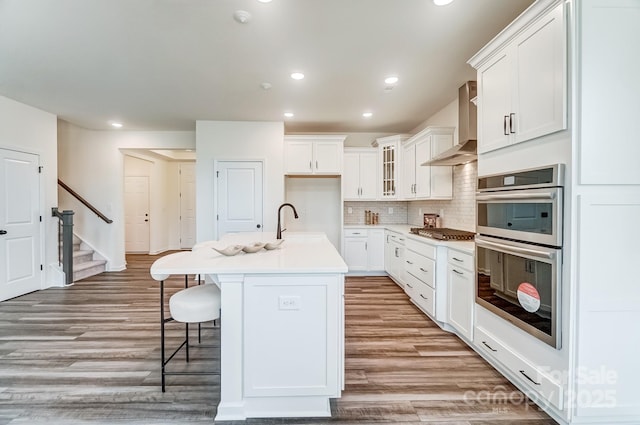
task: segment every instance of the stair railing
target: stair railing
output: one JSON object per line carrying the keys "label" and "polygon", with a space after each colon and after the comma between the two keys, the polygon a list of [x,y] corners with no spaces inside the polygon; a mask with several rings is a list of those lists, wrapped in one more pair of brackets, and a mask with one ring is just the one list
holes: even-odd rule
{"label": "stair railing", "polygon": [[74,212],[70,210],[66,210],[59,212],[57,207],[52,207],[52,216],[59,218],[58,227],[58,241],[62,240],[62,246],[58,250],[58,263],[62,265],[63,272],[65,273],[65,284],[69,285],[73,283],[73,218]]}
{"label": "stair railing", "polygon": [[99,217],[104,221],[109,224],[113,223],[113,220],[109,219],[96,208],[76,192],[58,178],[58,185],[59,185],[79,201]]}

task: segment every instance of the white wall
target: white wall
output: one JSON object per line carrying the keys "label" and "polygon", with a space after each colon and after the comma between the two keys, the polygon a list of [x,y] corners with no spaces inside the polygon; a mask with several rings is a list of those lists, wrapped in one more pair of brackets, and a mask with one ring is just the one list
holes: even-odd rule
{"label": "white wall", "polygon": [[[124,156],[121,150],[132,149],[193,149],[195,145],[195,133],[188,131],[97,131],[84,129],[60,120],[58,126],[58,143],[59,175],[61,179],[108,217],[113,220],[113,224],[107,224],[61,190],[59,195],[61,205],[76,211],[74,231],[109,261],[106,269],[112,271],[125,269],[124,228]],[[163,175],[169,175],[169,165],[157,160],[157,165],[152,174],[152,180],[156,181],[152,189],[159,195],[156,199],[155,210],[160,212],[164,208],[173,208],[163,196],[168,193],[166,179]],[[166,223],[161,220],[157,222],[159,231],[151,231],[159,240],[153,239],[153,250],[157,252],[171,248],[165,234]]]}
{"label": "white wall", "polygon": [[57,119],[55,115],[12,100],[5,97],[0,96],[0,147],[39,155],[40,166],[43,167],[40,181],[41,187],[41,207],[43,219],[43,248],[42,253],[45,266],[42,288],[63,283],[54,280],[59,276],[51,271],[50,267],[57,268],[58,256],[57,244],[58,239],[57,230],[58,219],[51,217],[51,207],[58,207],[57,178],[58,172],[56,143],[57,137],[56,133]]}
{"label": "white wall", "polygon": [[442,126],[455,127],[455,131],[453,137],[454,143],[458,143],[458,100],[457,98],[445,106],[414,129],[409,133],[414,134],[430,126]]}
{"label": "white wall", "polygon": [[277,209],[284,199],[284,122],[241,122],[219,121],[196,121],[196,221],[197,225],[196,238],[198,242],[217,238],[215,222],[216,204],[214,160],[264,160],[264,230],[275,232],[277,224]]}
{"label": "white wall", "polygon": [[286,201],[294,205],[299,215],[299,219],[295,219],[290,208],[283,209],[283,227],[290,231],[305,231],[324,232],[337,250],[341,251],[341,183],[341,178],[312,178],[288,177],[285,182],[286,192]]}

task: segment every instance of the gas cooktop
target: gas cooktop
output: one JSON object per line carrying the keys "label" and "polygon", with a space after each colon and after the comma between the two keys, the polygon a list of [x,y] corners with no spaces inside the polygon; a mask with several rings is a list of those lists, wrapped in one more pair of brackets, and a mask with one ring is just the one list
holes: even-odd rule
{"label": "gas cooktop", "polygon": [[459,241],[466,240],[473,240],[475,236],[474,232],[465,231],[456,229],[444,228],[427,228],[423,227],[421,228],[411,228],[410,233],[425,237],[428,237],[433,239],[449,241],[450,240],[454,241],[459,240]]}

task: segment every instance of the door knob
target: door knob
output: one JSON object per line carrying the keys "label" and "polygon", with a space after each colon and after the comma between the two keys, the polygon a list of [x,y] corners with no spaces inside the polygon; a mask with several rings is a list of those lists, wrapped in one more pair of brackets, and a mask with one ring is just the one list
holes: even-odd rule
{"label": "door knob", "polygon": [[0,235],[4,235],[8,233],[7,232],[6,230],[0,230]]}
{"label": "door knob", "polygon": [[260,229],[261,227],[261,225],[259,224],[257,224],[257,228]]}

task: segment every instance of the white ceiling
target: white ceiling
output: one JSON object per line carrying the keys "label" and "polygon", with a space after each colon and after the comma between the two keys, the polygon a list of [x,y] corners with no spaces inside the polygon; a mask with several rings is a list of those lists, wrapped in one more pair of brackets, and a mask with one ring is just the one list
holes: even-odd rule
{"label": "white ceiling", "polygon": [[[431,0],[274,0],[268,4],[245,0],[0,0],[0,94],[58,115],[62,119],[89,129],[108,129],[110,120],[121,120],[128,130],[194,130],[196,120],[228,120],[285,121],[286,132],[408,132],[457,97],[457,88],[466,80],[475,79],[475,71],[465,62],[529,5],[533,0],[455,0],[450,6],[436,7]],[[242,9],[253,15],[249,23],[240,24],[233,20],[233,12]],[[385,91],[384,76],[399,75],[400,81],[393,90]],[[293,81],[288,74],[300,70],[307,75],[303,81]],[[283,119],[285,109],[296,113],[293,119]],[[366,109],[374,114],[369,120],[361,117]],[[269,82],[273,88],[263,91],[260,83]]]}

